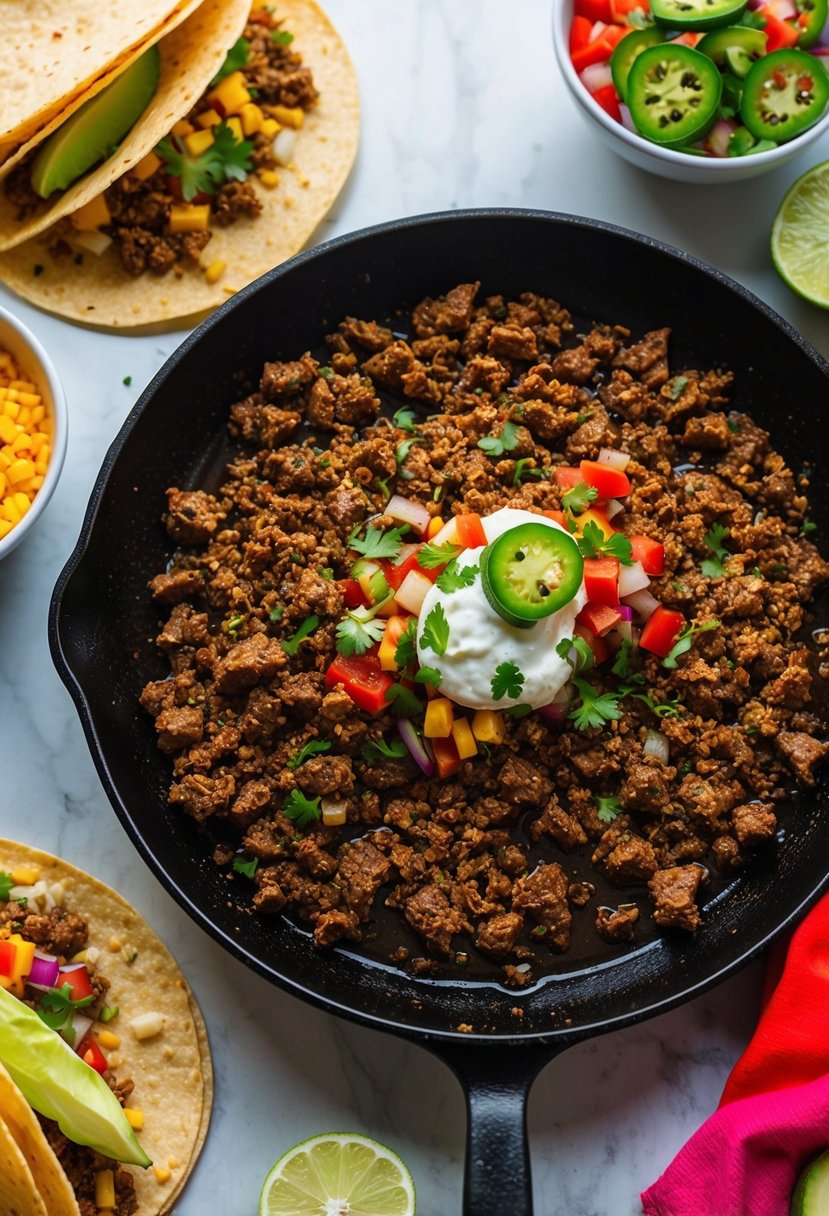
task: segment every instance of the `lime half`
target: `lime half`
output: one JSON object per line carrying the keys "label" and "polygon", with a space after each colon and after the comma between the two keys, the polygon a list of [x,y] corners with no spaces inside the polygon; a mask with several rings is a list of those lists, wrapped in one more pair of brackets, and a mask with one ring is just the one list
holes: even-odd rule
{"label": "lime half", "polygon": [[829,1151],[825,1151],[807,1166],[800,1176],[791,1201],[790,1216],[822,1216],[829,1211]]}
{"label": "lime half", "polygon": [[773,223],[771,235],[771,254],[776,270],[791,289],[813,303],[823,308],[829,308],[829,160],[812,168],[795,181],[783,199]]}
{"label": "lime half", "polygon": [[383,1144],[357,1133],[328,1133],[303,1141],[288,1151],[271,1169],[265,1181],[260,1198],[259,1216],[415,1216],[415,1191],[410,1173],[400,1158]]}

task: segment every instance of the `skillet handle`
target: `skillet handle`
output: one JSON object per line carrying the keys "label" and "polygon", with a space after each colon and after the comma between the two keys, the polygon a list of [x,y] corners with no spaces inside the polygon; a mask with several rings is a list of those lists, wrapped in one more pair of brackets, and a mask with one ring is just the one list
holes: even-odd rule
{"label": "skillet handle", "polygon": [[558,1052],[550,1047],[512,1047],[508,1045],[470,1048],[442,1045],[438,1053],[459,1079],[464,1090],[468,1114],[463,1216],[533,1216],[532,1186],[527,1129],[527,1102],[530,1089],[539,1072]]}

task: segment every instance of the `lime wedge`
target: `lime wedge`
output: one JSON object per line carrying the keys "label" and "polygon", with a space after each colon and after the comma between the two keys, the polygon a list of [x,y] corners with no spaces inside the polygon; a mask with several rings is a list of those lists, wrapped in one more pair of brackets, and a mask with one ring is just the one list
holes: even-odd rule
{"label": "lime wedge", "polygon": [[771,237],[771,253],[774,265],[781,277],[791,289],[811,302],[823,308],[829,308],[829,160],[812,168],[795,181],[785,196],[773,222]]}
{"label": "lime wedge", "polygon": [[259,1202],[259,1216],[415,1216],[415,1193],[412,1178],[406,1166],[394,1152],[371,1138],[355,1133],[328,1133],[303,1141],[288,1151],[271,1169],[264,1183]]}
{"label": "lime wedge", "polygon": [[791,1201],[790,1216],[822,1216],[829,1211],[829,1151],[825,1151],[809,1164],[800,1175]]}

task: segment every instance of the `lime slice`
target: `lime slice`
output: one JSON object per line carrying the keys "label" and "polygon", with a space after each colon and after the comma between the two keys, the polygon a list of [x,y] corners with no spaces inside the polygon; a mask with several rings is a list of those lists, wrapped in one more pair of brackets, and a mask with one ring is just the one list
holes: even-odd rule
{"label": "lime slice", "polygon": [[790,1216],[820,1216],[829,1211],[829,1151],[826,1151],[809,1164],[801,1174],[792,1197],[790,1212]]}
{"label": "lime slice", "polygon": [[774,265],[781,277],[791,289],[811,302],[823,308],[829,308],[829,160],[812,168],[795,181],[783,199],[773,223],[771,235],[771,252]]}
{"label": "lime slice", "polygon": [[288,1151],[271,1169],[264,1183],[259,1204],[259,1216],[415,1216],[415,1193],[412,1178],[406,1166],[394,1152],[371,1138],[355,1133],[328,1133],[303,1141]]}

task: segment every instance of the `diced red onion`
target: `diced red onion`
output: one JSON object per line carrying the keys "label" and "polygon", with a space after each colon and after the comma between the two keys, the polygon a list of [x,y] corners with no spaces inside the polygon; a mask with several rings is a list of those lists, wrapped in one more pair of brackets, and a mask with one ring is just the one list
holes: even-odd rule
{"label": "diced red onion", "polygon": [[649,618],[659,605],[659,601],[646,589],[641,589],[632,594],[625,597],[625,601],[637,614],[641,621],[645,621]]}
{"label": "diced red onion", "polygon": [[396,494],[389,501],[384,510],[384,514],[402,523],[410,524],[420,536],[425,536],[431,518],[426,508],[420,504]]}
{"label": "diced red onion", "polygon": [[632,622],[634,614],[632,608],[628,605],[624,604],[620,604],[617,610],[621,615],[623,620],[627,622]]}
{"label": "diced red onion", "polygon": [[621,565],[618,582],[620,598],[624,598],[648,587],[650,583],[650,579],[640,562],[635,562],[630,565]]}
{"label": "diced red onion", "polygon": [[731,136],[736,129],[736,124],[733,120],[719,119],[710,130],[704,142],[704,147],[712,156],[721,158],[728,156],[728,149]]}
{"label": "diced red onion", "polygon": [[652,730],[648,730],[643,748],[643,754],[646,756],[652,756],[658,759],[661,764],[667,765],[670,757],[670,747],[668,738],[659,731]]}
{"label": "diced red onion", "polygon": [[59,972],[59,963],[57,957],[35,950],[27,983],[36,988],[50,988],[55,987]]}
{"label": "diced red onion", "polygon": [[829,57],[829,46],[813,45],[809,50],[812,55],[821,59]]}
{"label": "diced red onion", "polygon": [[603,448],[599,451],[598,463],[606,464],[615,469],[623,471],[627,468],[631,458],[630,454],[615,449]]}
{"label": "diced red onion", "polygon": [[609,499],[605,507],[605,514],[609,520],[625,510],[624,504],[617,499]]}
{"label": "diced red onion", "polygon": [[798,17],[798,11],[796,6],[792,0],[766,0],[764,7],[770,11],[781,21],[794,19]]}
{"label": "diced red onion", "polygon": [[407,748],[425,776],[430,777],[435,773],[435,766],[424,746],[424,742],[417,733],[415,727],[409,719],[398,719],[397,724],[398,730]]}
{"label": "diced red onion", "polygon": [[588,65],[580,74],[580,80],[587,90],[592,93],[613,83],[612,75],[609,62]]}
{"label": "diced red onion", "polygon": [[637,133],[637,129],[631,115],[628,107],[624,104],[620,104],[619,109],[621,121],[621,125],[630,132]]}
{"label": "diced red onion", "polygon": [[563,725],[567,716],[567,702],[553,702],[545,706],[537,707],[536,713],[551,725]]}

